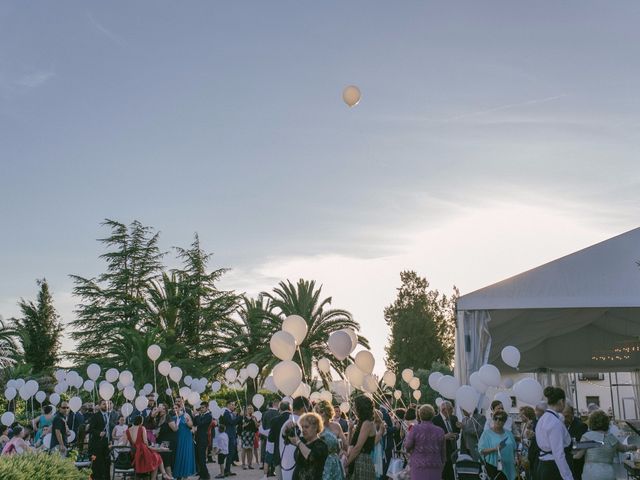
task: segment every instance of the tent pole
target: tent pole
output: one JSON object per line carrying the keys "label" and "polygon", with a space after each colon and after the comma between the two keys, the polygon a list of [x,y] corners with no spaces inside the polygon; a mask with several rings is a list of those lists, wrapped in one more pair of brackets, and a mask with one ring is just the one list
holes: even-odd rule
{"label": "tent pole", "polygon": [[573,372],[573,376],[575,403],[575,408],[578,414],[578,417],[580,417],[579,402],[578,398],[577,383],[577,373]]}
{"label": "tent pole", "polygon": [[612,419],[615,420],[615,414],[614,403],[613,390],[612,383],[611,372],[608,372],[609,382],[610,393],[611,399],[611,405],[612,415]]}
{"label": "tent pole", "polygon": [[624,420],[623,410],[622,410],[620,401],[619,384],[618,376],[618,372],[616,370],[615,375],[616,391],[618,410],[618,414],[620,415],[622,420]]}

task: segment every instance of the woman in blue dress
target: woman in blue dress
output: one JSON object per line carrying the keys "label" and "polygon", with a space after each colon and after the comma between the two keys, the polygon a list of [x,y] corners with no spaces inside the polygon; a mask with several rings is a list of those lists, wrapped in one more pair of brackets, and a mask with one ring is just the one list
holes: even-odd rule
{"label": "woman in blue dress", "polygon": [[196,474],[195,455],[192,431],[193,423],[190,415],[183,410],[179,405],[174,405],[174,416],[172,416],[169,425],[171,429],[177,432],[177,445],[175,453],[175,458],[172,473],[175,478],[179,480]]}

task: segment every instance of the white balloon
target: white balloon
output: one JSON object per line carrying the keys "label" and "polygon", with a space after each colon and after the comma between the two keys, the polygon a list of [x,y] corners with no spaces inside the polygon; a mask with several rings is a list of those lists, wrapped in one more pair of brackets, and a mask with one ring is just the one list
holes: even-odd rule
{"label": "white balloon", "polygon": [[171,369],[171,365],[169,361],[163,360],[158,365],[158,372],[165,377],[168,376]]}
{"label": "white balloon", "polygon": [[309,397],[311,392],[311,388],[308,384],[304,383],[300,383],[298,387],[294,392],[292,395],[293,398],[302,397],[308,398]]}
{"label": "white balloon", "polygon": [[101,367],[95,363],[91,363],[87,368],[87,375],[89,379],[95,382],[99,376],[101,372]]}
{"label": "white balloon", "polygon": [[191,392],[187,400],[191,405],[195,406],[200,403],[201,403],[201,400],[199,394],[196,392]]}
{"label": "white balloon", "polygon": [[69,386],[66,381],[63,381],[57,384],[60,390],[61,391],[57,393],[63,393],[67,391],[69,387]]}
{"label": "white balloon", "polygon": [[395,390],[393,394],[395,399],[398,400],[402,397],[402,392],[399,390]]}
{"label": "white balloon", "polygon": [[378,387],[378,383],[377,378],[373,375],[369,374],[364,377],[363,386],[364,391],[372,394],[377,391]]}
{"label": "white balloon", "polygon": [[171,368],[169,372],[169,376],[174,382],[178,383],[182,377],[182,373],[183,373],[181,368],[177,366],[175,366]]}
{"label": "white balloon", "polygon": [[134,407],[131,403],[127,402],[122,405],[120,410],[123,417],[124,416],[125,418],[130,416],[133,412]]}
{"label": "white balloon", "polygon": [[79,411],[82,405],[82,399],[77,396],[73,396],[68,402],[70,410],[75,413]]}
{"label": "white balloon", "polygon": [[512,378],[506,378],[504,381],[504,387],[508,389],[512,388],[514,384],[514,382]]}
{"label": "white balloon", "polygon": [[320,395],[321,399],[330,402],[332,402],[333,398],[332,392],[324,390],[326,391],[321,392]]}
{"label": "white balloon", "polygon": [[417,390],[420,386],[420,379],[417,377],[415,377],[410,380],[409,385],[412,389]]}
{"label": "white balloon", "polygon": [[275,384],[274,379],[272,375],[269,375],[265,380],[262,388],[271,392],[275,393],[279,390]]}
{"label": "white balloon", "polygon": [[10,379],[7,383],[6,388],[16,388],[16,381],[14,379]]}
{"label": "white balloon", "polygon": [[330,362],[328,359],[323,357],[323,358],[319,359],[317,363],[318,370],[323,373],[329,373],[331,367]]}
{"label": "white balloon", "polygon": [[382,382],[386,385],[390,387],[394,387],[396,383],[396,377],[395,373],[389,370],[387,370],[384,374],[382,378]]}
{"label": "white balloon", "polygon": [[190,388],[185,386],[179,389],[179,395],[185,400],[187,400],[192,392]]}
{"label": "white balloon", "polygon": [[307,334],[308,328],[307,322],[299,315],[288,315],[284,320],[282,326],[282,331],[288,332],[294,337],[295,341],[298,346],[302,344]]}
{"label": "white balloon", "polygon": [[42,404],[46,398],[46,393],[43,391],[38,391],[35,396],[35,397],[38,402],[38,403]]}
{"label": "white balloon", "polygon": [[114,368],[109,368],[105,374],[106,381],[112,383],[117,381],[119,376],[119,374],[118,370]]}
{"label": "white balloon", "polygon": [[470,413],[474,411],[478,404],[479,398],[479,394],[474,387],[467,385],[462,385],[456,393],[456,404],[460,407],[466,411]]}
{"label": "white balloon", "polygon": [[349,364],[345,370],[345,375],[351,384],[356,388],[362,388],[364,381],[365,373],[360,370],[355,364]]}
{"label": "white balloon", "polygon": [[263,395],[258,393],[253,396],[252,400],[253,406],[254,404],[256,408],[260,409],[264,403],[265,400]]}
{"label": "white balloon", "polygon": [[149,359],[155,362],[160,356],[162,351],[160,346],[155,344],[148,346],[147,353],[147,355]]}
{"label": "white balloon", "polygon": [[29,388],[25,385],[22,386],[19,391],[19,394],[22,399],[26,401],[27,400],[31,397],[31,393]]}
{"label": "white balloon", "polygon": [[270,341],[270,348],[275,357],[281,360],[291,360],[295,354],[296,348],[295,338],[291,333],[283,331],[278,331],[273,334]]}
{"label": "white balloon", "polygon": [[343,91],[343,101],[350,107],[354,107],[359,103],[361,96],[360,90],[357,86],[353,85],[348,85]]}
{"label": "white balloon", "polygon": [[507,346],[502,349],[501,353],[501,357],[505,364],[514,368],[518,368],[520,362],[521,356],[520,351],[516,347],[512,346]]}
{"label": "white balloon", "polygon": [[105,383],[100,386],[99,391],[100,397],[105,400],[110,400],[114,394],[115,390],[114,386],[110,383]]}
{"label": "white balloon", "polygon": [[531,405],[537,404],[543,398],[543,388],[534,378],[524,378],[519,381],[513,386],[513,390],[518,400]]}
{"label": "white balloon", "polygon": [[346,414],[347,413],[350,411],[350,404],[347,402],[342,402],[339,407],[339,408],[341,412]]}
{"label": "white balloon", "polygon": [[33,380],[28,380],[25,385],[29,390],[31,394],[32,395],[33,395],[38,391],[39,387],[39,385],[37,381]]}
{"label": "white balloon", "polygon": [[477,391],[482,394],[483,394],[487,391],[488,387],[488,386],[481,381],[480,376],[478,372],[475,372],[470,375],[469,381],[471,386]]}
{"label": "white balloon", "polygon": [[298,387],[302,379],[302,372],[299,366],[295,362],[288,360],[283,360],[276,365],[273,370],[273,378],[275,384],[280,391],[286,395],[290,395],[294,393]]}
{"label": "white balloon", "polygon": [[5,412],[0,418],[1,423],[6,426],[9,427],[13,424],[15,419],[15,415],[11,412]]}
{"label": "white balloon", "polygon": [[132,401],[136,396],[136,391],[135,387],[129,385],[125,387],[123,391],[123,395],[127,400]]}
{"label": "white balloon", "polygon": [[216,406],[215,407],[210,409],[212,414],[212,417],[217,420],[221,415],[222,414],[222,410],[220,407]]}
{"label": "white balloon", "polygon": [[148,383],[143,386],[143,390],[145,393],[145,395],[147,395],[153,392],[153,385],[152,385]]}
{"label": "white balloon", "polygon": [[255,411],[253,415],[255,419],[259,422],[261,421],[262,417],[262,412],[260,411]]}
{"label": "white balloon", "polygon": [[439,408],[441,404],[442,404],[444,400],[442,398],[438,397],[439,398],[436,398],[435,402],[437,407]]}
{"label": "white balloon", "polygon": [[435,371],[431,373],[428,378],[428,383],[432,390],[437,391],[437,386],[440,379],[442,378],[443,374],[440,372]]}
{"label": "white balloon", "polygon": [[349,353],[352,353],[358,345],[358,337],[356,333],[353,329],[349,328],[344,328],[346,329],[341,329],[340,331],[347,333],[351,339],[352,343],[352,345]]}
{"label": "white balloon", "polygon": [[235,381],[237,377],[237,372],[236,370],[232,368],[228,368],[225,372],[225,378],[227,382],[231,383]]}
{"label": "white balloon", "polygon": [[328,345],[329,349],[335,357],[339,360],[343,360],[348,357],[352,350],[352,340],[348,333],[344,331],[337,331],[330,334],[328,341]]}
{"label": "white balloon", "polygon": [[58,382],[64,381],[64,380],[66,376],[66,371],[63,369],[59,369],[54,373],[54,377],[57,381]]}
{"label": "white balloon", "polygon": [[173,393],[171,388],[167,388],[165,391],[165,394],[172,397]]}
{"label": "white balloon", "polygon": [[216,407],[218,407],[218,405],[216,401],[215,400],[211,400],[208,405],[209,410],[212,411]]}
{"label": "white balloon", "polygon": [[142,396],[138,396],[135,400],[135,406],[138,411],[141,412],[148,406],[148,400],[146,397]]}
{"label": "white balloon", "polygon": [[420,390],[414,390],[413,392],[413,396],[417,402],[418,401],[419,401],[421,397],[422,394]]}
{"label": "white balloon", "polygon": [[364,350],[357,353],[355,357],[355,363],[361,371],[367,374],[372,374],[375,364],[375,360],[373,355],[368,351]]}
{"label": "white balloon", "polygon": [[12,386],[5,389],[4,395],[7,400],[10,401],[14,399],[17,393],[17,391],[15,387]]}
{"label": "white balloon", "polygon": [[116,385],[116,387],[118,391],[122,391],[125,387],[122,383],[123,382],[118,381]]}
{"label": "white balloon", "polygon": [[213,393],[215,393],[220,390],[221,386],[221,383],[218,381],[213,381],[211,385],[211,389]]}
{"label": "white balloon", "polygon": [[494,366],[490,364],[485,364],[478,370],[480,380],[487,386],[499,387],[501,383],[501,378],[499,370]]}
{"label": "white balloon", "polygon": [[412,369],[408,368],[407,368],[403,370],[401,374],[403,380],[407,383],[409,383],[414,376],[414,373]]}
{"label": "white balloon", "polygon": [[190,376],[188,375],[184,377],[183,381],[185,385],[190,386],[191,386],[192,382],[193,382],[193,378]]}
{"label": "white balloon", "polygon": [[438,392],[444,397],[450,399],[455,399],[456,392],[460,386],[459,381],[455,377],[448,375],[444,375],[438,382]]}
{"label": "white balloon", "polygon": [[119,373],[119,379],[123,386],[133,385],[133,375],[129,370],[125,370]]}
{"label": "white balloon", "polygon": [[255,379],[259,373],[259,368],[255,363],[251,363],[246,367],[247,371],[250,378]]}
{"label": "white balloon", "polygon": [[509,394],[505,392],[500,392],[495,395],[494,400],[496,400],[500,401],[503,405],[505,411],[508,412],[512,406],[512,400]]}
{"label": "white balloon", "polygon": [[320,401],[321,400],[321,396],[320,392],[312,392],[310,396],[309,395],[309,400],[314,404]]}
{"label": "white balloon", "polygon": [[55,406],[60,402],[60,398],[59,394],[55,393],[53,393],[49,396],[49,400],[52,405]]}

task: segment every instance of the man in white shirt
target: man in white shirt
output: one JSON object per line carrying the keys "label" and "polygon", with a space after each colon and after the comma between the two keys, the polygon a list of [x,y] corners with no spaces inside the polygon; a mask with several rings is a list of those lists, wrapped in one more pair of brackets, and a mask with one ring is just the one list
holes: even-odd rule
{"label": "man in white shirt", "polygon": [[300,416],[307,412],[311,411],[311,406],[307,398],[301,396],[294,399],[292,404],[293,412],[289,420],[282,427],[280,431],[280,442],[279,446],[280,452],[280,467],[282,480],[292,480],[295,467],[295,459],[294,454],[296,450],[295,446],[284,440],[286,437],[287,439],[292,435],[285,435],[286,429],[299,428],[298,423]]}

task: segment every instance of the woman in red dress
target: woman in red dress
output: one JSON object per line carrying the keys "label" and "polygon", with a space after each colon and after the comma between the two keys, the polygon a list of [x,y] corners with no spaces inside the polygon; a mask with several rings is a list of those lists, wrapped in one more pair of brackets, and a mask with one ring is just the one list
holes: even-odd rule
{"label": "woman in red dress", "polygon": [[134,419],[134,426],[130,428],[125,432],[129,443],[134,449],[134,469],[136,473],[152,473],[152,478],[156,478],[155,477],[159,468],[165,480],[174,480],[166,471],[161,457],[158,453],[151,450],[148,445],[146,429],[142,427],[143,417],[139,416]]}

